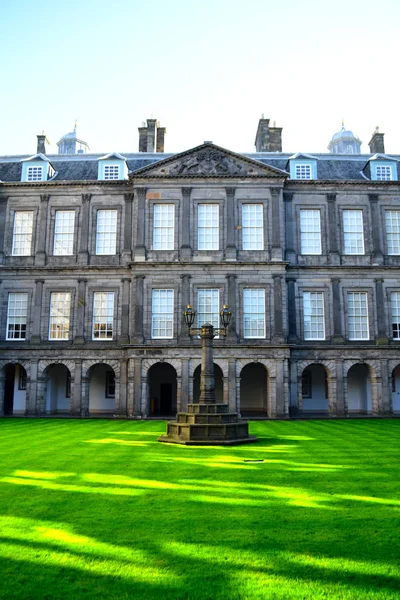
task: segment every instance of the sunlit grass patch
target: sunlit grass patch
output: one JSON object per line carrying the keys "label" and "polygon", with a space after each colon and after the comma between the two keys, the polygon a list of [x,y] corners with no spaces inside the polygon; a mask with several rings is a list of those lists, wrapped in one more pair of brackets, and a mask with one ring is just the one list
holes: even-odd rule
{"label": "sunlit grass patch", "polygon": [[400,462],[400,420],[372,420],[251,423],[251,432],[259,436],[259,442],[251,446],[194,448],[159,444],[155,438],[165,431],[164,422],[131,422],[0,419],[0,598],[77,599],[97,597],[125,599],[207,599],[396,600],[400,599],[400,553],[398,541],[400,506],[399,466]]}

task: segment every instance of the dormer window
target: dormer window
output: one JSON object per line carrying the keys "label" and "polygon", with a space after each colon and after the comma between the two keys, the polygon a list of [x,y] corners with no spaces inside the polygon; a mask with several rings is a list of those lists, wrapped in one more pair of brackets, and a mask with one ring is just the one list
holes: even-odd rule
{"label": "dormer window", "polygon": [[383,165],[381,166],[377,165],[376,168],[376,180],[383,181],[388,181],[392,180],[392,167],[387,165]]}
{"label": "dormer window", "polygon": [[113,153],[100,157],[98,160],[98,179],[100,180],[109,181],[124,180],[128,178],[128,168],[126,158],[117,153]]}
{"label": "dormer window", "polygon": [[120,178],[119,175],[120,170],[119,165],[104,165],[104,179],[107,180],[117,180]]}
{"label": "dormer window", "polygon": [[43,177],[43,167],[41,166],[29,166],[27,170],[27,181],[42,181]]}
{"label": "dormer window", "polygon": [[311,164],[296,164],[295,167],[295,179],[308,179],[306,180],[312,179],[312,168]]}

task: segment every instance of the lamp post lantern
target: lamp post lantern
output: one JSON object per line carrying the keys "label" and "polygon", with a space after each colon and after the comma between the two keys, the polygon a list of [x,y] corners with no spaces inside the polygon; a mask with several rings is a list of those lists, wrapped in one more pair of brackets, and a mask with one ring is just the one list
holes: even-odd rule
{"label": "lamp post lantern", "polygon": [[189,445],[230,445],[246,443],[257,441],[257,437],[249,435],[247,422],[241,419],[237,413],[229,412],[228,404],[217,404],[215,394],[214,366],[213,357],[213,341],[216,336],[226,337],[228,328],[231,318],[231,312],[225,304],[219,314],[221,327],[215,327],[209,323],[205,323],[200,327],[194,328],[196,313],[189,303],[183,314],[190,338],[200,336],[202,343],[202,356],[200,382],[200,397],[198,403],[188,403],[188,412],[179,412],[175,421],[168,422],[166,435],[160,436],[157,441]]}

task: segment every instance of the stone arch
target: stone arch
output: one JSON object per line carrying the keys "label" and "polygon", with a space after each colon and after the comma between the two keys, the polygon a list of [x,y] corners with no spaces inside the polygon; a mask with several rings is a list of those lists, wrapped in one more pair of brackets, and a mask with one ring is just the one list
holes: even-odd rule
{"label": "stone arch", "polygon": [[336,367],[335,361],[331,360],[321,360],[305,359],[296,362],[297,372],[297,398],[299,411],[303,411],[302,379],[304,370],[313,365],[320,365],[324,367],[327,379],[328,406],[327,410],[330,415],[337,415],[337,390]]}
{"label": "stone arch", "polygon": [[[375,415],[382,411],[382,397],[381,372],[379,360],[370,360],[368,361],[352,359],[343,361],[344,388],[345,408],[345,412],[371,412]],[[365,382],[367,396],[371,395],[371,405],[369,408],[367,403],[365,408],[359,410],[351,408],[352,404],[352,380],[349,387],[349,372],[353,367],[357,367],[365,366],[366,372],[368,376]],[[362,372],[359,376],[362,377]]]}
{"label": "stone arch", "polygon": [[[9,414],[25,414],[28,412],[30,391],[31,367],[30,360],[9,359],[0,361],[0,415],[3,415],[5,412]],[[19,383],[23,373],[24,389],[20,389]]]}
{"label": "stone arch", "polygon": [[54,360],[56,361],[47,360],[45,361],[39,361],[38,368],[37,388],[38,404],[38,409],[40,414],[46,413],[50,414],[63,413],[70,413],[73,402],[73,387],[72,383],[75,372],[75,363],[68,360]]}
{"label": "stone arch", "polygon": [[176,370],[177,377],[181,377],[182,371],[182,365],[180,360],[176,359],[153,359],[147,358],[142,360],[141,367],[142,378],[148,377],[148,372],[151,367],[156,364],[165,362],[172,366]]}
{"label": "stone arch", "polygon": [[74,380],[75,370],[75,362],[71,360],[40,360],[38,364],[38,378],[42,377],[44,373],[47,368],[53,365],[62,365],[66,367],[69,371],[71,375],[71,379]]}
{"label": "stone arch", "polygon": [[[87,416],[91,414],[100,414],[119,415],[120,409],[120,387],[119,383],[120,371],[120,363],[116,360],[99,360],[84,361],[82,367],[82,371],[84,375],[82,378],[81,411],[82,416]],[[108,376],[107,373],[112,373],[115,377]]]}
{"label": "stone arch", "polygon": [[154,361],[147,369],[147,384],[146,413],[150,416],[158,416],[162,417],[175,415],[177,411],[177,402],[178,380],[177,371],[170,361]]}
{"label": "stone arch", "polygon": [[246,365],[253,363],[259,363],[263,365],[266,369],[270,378],[276,378],[276,365],[274,360],[267,359],[261,358],[256,358],[252,359],[250,358],[248,359],[238,359],[236,362],[236,376],[239,377],[242,370]]}
{"label": "stone arch", "polygon": [[241,369],[239,378],[240,410],[239,412],[245,416],[271,416],[271,405],[270,401],[271,393],[271,379],[267,368],[262,361],[242,361],[247,363]]}
{"label": "stone arch", "polygon": [[388,412],[396,415],[400,415],[400,361],[395,360],[391,360],[388,365],[389,369],[389,377],[388,394],[389,398],[388,407]]}
{"label": "stone arch", "polygon": [[115,374],[116,379],[119,379],[120,375],[120,364],[119,360],[111,360],[99,358],[100,359],[86,360],[82,361],[82,377],[87,378],[90,370],[93,366],[103,364],[108,366],[112,368]]}
{"label": "stone arch", "polygon": [[[213,360],[214,364],[218,366],[221,370],[224,379],[228,377],[228,368],[229,370],[228,360],[224,359],[216,359],[214,356]],[[189,370],[189,377],[193,377],[195,371],[198,366],[201,366],[201,358],[197,359],[190,359]]]}

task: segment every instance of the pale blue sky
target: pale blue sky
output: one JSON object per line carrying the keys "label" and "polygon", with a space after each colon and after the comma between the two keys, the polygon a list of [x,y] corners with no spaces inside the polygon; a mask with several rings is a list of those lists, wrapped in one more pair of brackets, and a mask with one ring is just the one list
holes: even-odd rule
{"label": "pale blue sky", "polygon": [[151,115],[167,128],[165,151],[183,151],[208,139],[235,151],[253,151],[257,123],[262,113],[283,128],[283,151],[324,152],[332,134],[340,129],[342,119],[362,140],[365,153],[372,132],[377,124],[384,133],[387,153],[400,153],[400,136],[398,76],[400,3],[396,0],[277,1],[265,0],[204,0],[195,3],[189,0],[113,0],[52,0],[0,0],[0,54],[1,58],[0,101],[0,155],[34,153],[36,149],[36,134],[45,131],[51,143],[50,151],[57,152],[56,141],[71,129],[78,118],[78,135],[88,142],[92,152],[138,151],[138,126]]}

